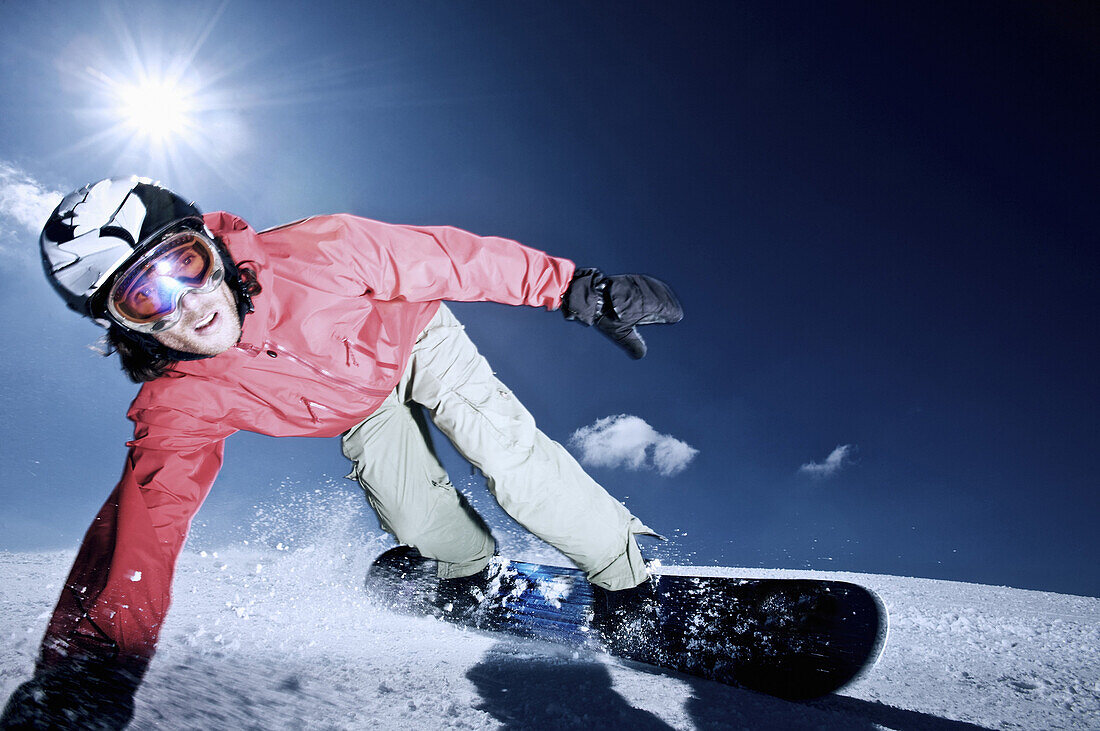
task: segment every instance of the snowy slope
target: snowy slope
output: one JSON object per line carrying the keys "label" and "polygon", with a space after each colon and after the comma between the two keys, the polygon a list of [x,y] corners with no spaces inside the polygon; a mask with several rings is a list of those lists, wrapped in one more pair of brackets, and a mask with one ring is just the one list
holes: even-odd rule
{"label": "snowy slope", "polygon": [[[842,573],[697,569],[706,574],[818,576],[856,581],[879,591],[891,613],[891,641],[874,671],[838,695],[805,704],[792,703],[566,648],[459,629],[433,619],[397,616],[377,605],[360,587],[370,559],[388,544],[382,536],[365,530],[368,520],[328,517],[302,535],[279,537],[284,516],[269,520],[261,513],[249,537],[218,551],[187,548],[177,571],[175,600],[157,657],[138,696],[134,729],[290,729],[697,728],[858,729],[1100,729],[1100,599],[932,580]],[[0,693],[4,699],[30,672],[38,642],[73,554],[0,554]]]}

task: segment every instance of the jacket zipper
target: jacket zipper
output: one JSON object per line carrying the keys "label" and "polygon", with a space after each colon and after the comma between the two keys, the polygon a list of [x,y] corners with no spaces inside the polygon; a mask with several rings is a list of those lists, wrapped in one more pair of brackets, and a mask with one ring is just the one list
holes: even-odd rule
{"label": "jacket zipper", "polygon": [[313,409],[315,405],[323,409],[326,408],[322,404],[313,402],[303,396],[301,397],[301,401],[304,405],[313,423],[320,423],[320,421]]}
{"label": "jacket zipper", "polygon": [[350,341],[346,338],[343,338],[343,342],[345,346],[347,355],[347,365],[350,366],[358,367],[359,363],[355,357]]}
{"label": "jacket zipper", "polygon": [[[247,345],[238,345],[237,347],[255,356],[264,350],[274,352],[296,363],[333,384],[352,390],[377,396],[387,396],[390,391],[367,387],[360,383],[344,378],[301,357],[280,345],[265,340],[261,346]],[[319,406],[315,402],[309,402]]]}

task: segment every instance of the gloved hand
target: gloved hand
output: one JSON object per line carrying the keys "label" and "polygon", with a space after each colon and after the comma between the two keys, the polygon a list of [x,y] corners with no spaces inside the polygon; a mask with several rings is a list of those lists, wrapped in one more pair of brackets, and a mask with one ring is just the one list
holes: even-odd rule
{"label": "gloved hand", "polygon": [[586,325],[594,325],[636,359],[643,358],[647,351],[646,344],[635,328],[640,325],[675,323],[683,317],[682,307],[668,285],[652,277],[634,274],[606,276],[596,269],[578,269],[564,295],[561,308],[566,319],[579,321]]}
{"label": "gloved hand", "polygon": [[0,729],[8,730],[73,729],[117,730],[125,728],[133,715],[134,703],[133,698],[144,671],[143,664],[131,668],[117,661],[75,660],[59,666],[38,671],[33,678],[18,687],[8,701],[0,718]]}

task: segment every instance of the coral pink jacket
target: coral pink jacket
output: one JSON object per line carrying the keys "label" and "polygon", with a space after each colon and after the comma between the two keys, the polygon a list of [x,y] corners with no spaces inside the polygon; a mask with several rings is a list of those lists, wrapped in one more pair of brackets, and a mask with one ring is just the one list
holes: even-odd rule
{"label": "coral pink jacket", "polygon": [[337,436],[373,412],[399,381],[417,335],[436,312],[439,300],[478,301],[557,308],[574,272],[574,264],[501,238],[476,236],[450,227],[395,226],[348,215],[318,216],[259,233],[235,215],[219,211],[205,216],[207,228],[226,243],[235,261],[255,270],[263,291],[254,299],[255,311],[245,318],[240,343],[214,358],[177,363],[167,375],[143,385],[128,413],[136,427],[122,478],[89,528],[43,640],[39,665],[51,667],[71,652],[109,653],[142,666],[151,656],[169,604],[172,574],[192,519],[211,488],[222,462],[224,438],[242,429],[275,436]]}

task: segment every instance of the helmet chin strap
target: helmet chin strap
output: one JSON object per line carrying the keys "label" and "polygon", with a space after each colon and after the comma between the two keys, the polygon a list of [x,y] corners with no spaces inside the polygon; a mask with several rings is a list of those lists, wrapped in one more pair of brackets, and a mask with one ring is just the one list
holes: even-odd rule
{"label": "helmet chin strap", "polygon": [[225,271],[225,280],[231,291],[235,294],[238,306],[238,314],[242,327],[246,315],[254,311],[254,306],[247,287],[242,279],[240,267],[232,260],[221,241],[216,239],[217,248],[221,254]]}

